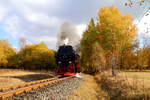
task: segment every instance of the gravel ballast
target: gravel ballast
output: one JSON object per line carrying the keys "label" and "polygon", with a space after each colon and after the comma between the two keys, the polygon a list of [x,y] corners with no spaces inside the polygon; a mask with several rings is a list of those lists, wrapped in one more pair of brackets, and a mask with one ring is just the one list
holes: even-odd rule
{"label": "gravel ballast", "polygon": [[13,96],[15,97],[10,98],[10,100],[67,100],[67,96],[71,95],[73,91],[74,90],[78,88],[80,84],[83,80],[84,79],[78,78],[71,78],[71,79],[60,82],[53,85],[51,85],[38,89],[31,91],[27,93],[22,94],[18,96]]}

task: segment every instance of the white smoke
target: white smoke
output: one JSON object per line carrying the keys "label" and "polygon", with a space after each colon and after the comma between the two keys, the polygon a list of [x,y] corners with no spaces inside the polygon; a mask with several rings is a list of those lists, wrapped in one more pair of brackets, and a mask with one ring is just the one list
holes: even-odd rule
{"label": "white smoke", "polygon": [[77,28],[76,26],[68,22],[66,22],[62,24],[59,31],[57,38],[57,48],[62,45],[67,44],[65,45],[70,45],[74,47],[75,47],[80,44],[80,37],[78,33]]}

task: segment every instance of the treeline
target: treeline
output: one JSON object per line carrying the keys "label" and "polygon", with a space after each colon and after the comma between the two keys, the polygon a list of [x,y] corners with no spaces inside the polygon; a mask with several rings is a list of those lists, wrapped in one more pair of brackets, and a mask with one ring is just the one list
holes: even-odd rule
{"label": "treeline", "polygon": [[11,68],[28,69],[54,69],[56,67],[55,60],[55,51],[48,48],[46,44],[42,43],[37,44],[27,45],[26,46],[22,48],[18,51],[14,48],[11,45],[7,40],[0,40],[0,68]]}
{"label": "treeline", "polygon": [[137,69],[139,70],[150,69],[150,45],[147,46],[142,48],[141,48],[135,51],[136,50],[129,50],[125,52],[124,53],[123,55],[122,53],[122,62],[121,64],[123,65],[119,66],[123,69]]}
{"label": "treeline", "polygon": [[133,17],[129,14],[123,14],[116,8],[112,6],[113,7],[104,7],[100,9],[98,13],[98,17],[96,20],[92,19],[90,21],[86,30],[83,35],[81,42],[82,66],[84,67],[85,71],[85,72],[92,73],[100,72],[100,71],[108,69],[112,69],[112,74],[115,74],[115,70],[118,69],[150,69],[150,46],[147,45],[145,48],[140,48],[139,50],[139,43],[136,38],[137,38],[137,29],[134,23],[133,22]]}

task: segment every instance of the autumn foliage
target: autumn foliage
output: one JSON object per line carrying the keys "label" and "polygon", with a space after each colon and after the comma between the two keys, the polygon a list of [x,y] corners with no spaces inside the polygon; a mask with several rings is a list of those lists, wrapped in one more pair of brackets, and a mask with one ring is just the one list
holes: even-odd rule
{"label": "autumn foliage", "polygon": [[[94,74],[101,71],[108,69],[113,69],[112,73],[116,73],[113,71],[116,69],[128,70],[129,69],[150,69],[150,39],[148,40],[144,40],[148,42],[143,41],[143,46],[144,44],[146,45],[141,48],[139,48],[139,44],[137,41],[137,29],[134,23],[133,24],[133,19],[132,15],[128,14],[122,14],[118,9],[113,6],[109,7],[103,7],[98,11],[98,15],[96,20],[92,18],[89,22],[81,40],[81,63],[83,68],[84,66],[84,71],[88,73]],[[56,67],[55,60],[55,51],[50,49],[43,43],[38,44],[26,45],[24,39],[21,39],[22,43],[22,48],[18,51],[16,50],[11,46],[7,40],[0,40],[0,67],[3,68],[13,68],[34,69],[53,69]]]}
{"label": "autumn foliage", "polygon": [[0,40],[0,67],[6,68],[5,67],[11,66],[12,62],[12,58],[16,53],[15,49],[10,45],[12,44],[8,44],[10,43],[6,40]]}
{"label": "autumn foliage", "polygon": [[55,66],[55,57],[54,59],[55,54],[54,51],[49,49],[44,43],[39,43],[41,44],[37,44],[29,45],[25,46],[18,54],[18,57],[19,65],[25,69],[47,69],[54,68]]}
{"label": "autumn foliage", "polygon": [[27,45],[19,50],[18,52],[11,46],[7,40],[0,40],[0,67],[3,68],[14,68],[31,69],[54,69],[56,67],[55,60],[55,51],[48,48],[46,44],[42,43],[38,44]]}
{"label": "autumn foliage", "polygon": [[[134,58],[135,53],[133,51],[135,46],[134,43],[136,39],[137,32],[137,28],[136,27],[133,23],[133,19],[131,15],[127,14],[123,15],[118,9],[112,6],[113,7],[104,7],[100,9],[98,13],[98,17],[95,23],[93,19],[90,21],[86,31],[84,32],[83,37],[81,41],[82,62],[82,64],[84,67],[86,72],[98,72],[103,70],[101,69],[107,69],[111,68],[114,69],[119,68],[123,68],[127,65],[124,64],[124,58],[125,60],[128,56],[128,55],[124,55],[125,52],[127,54],[127,51],[131,50],[130,54],[133,56],[132,58]],[[126,62],[131,64],[133,62],[132,61],[130,62]],[[129,66],[131,67],[133,65]],[[94,59],[93,57],[94,55]]]}

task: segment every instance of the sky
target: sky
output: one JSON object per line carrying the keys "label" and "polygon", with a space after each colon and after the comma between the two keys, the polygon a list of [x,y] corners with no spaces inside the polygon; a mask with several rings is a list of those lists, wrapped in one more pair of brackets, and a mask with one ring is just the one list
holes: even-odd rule
{"label": "sky", "polygon": [[86,28],[86,26],[91,18],[92,17],[96,19],[98,11],[101,7],[106,6],[116,6],[123,14],[128,13],[133,14],[135,23],[139,29],[139,35],[140,37],[142,33],[147,30],[146,27],[150,25],[150,15],[146,16],[142,16],[145,11],[144,7],[149,5],[144,3],[141,7],[135,4],[134,7],[129,7],[125,6],[125,2],[127,2],[127,0],[0,0],[0,39],[5,39],[9,41],[15,48],[19,48],[19,44],[18,42],[20,38],[24,38],[26,39],[28,44],[38,43],[42,42],[46,43],[49,47],[50,48],[55,49],[56,47],[56,43],[57,39],[56,38],[59,31],[60,26],[65,22],[69,22],[74,24],[76,26],[78,34],[82,37],[82,33]]}

